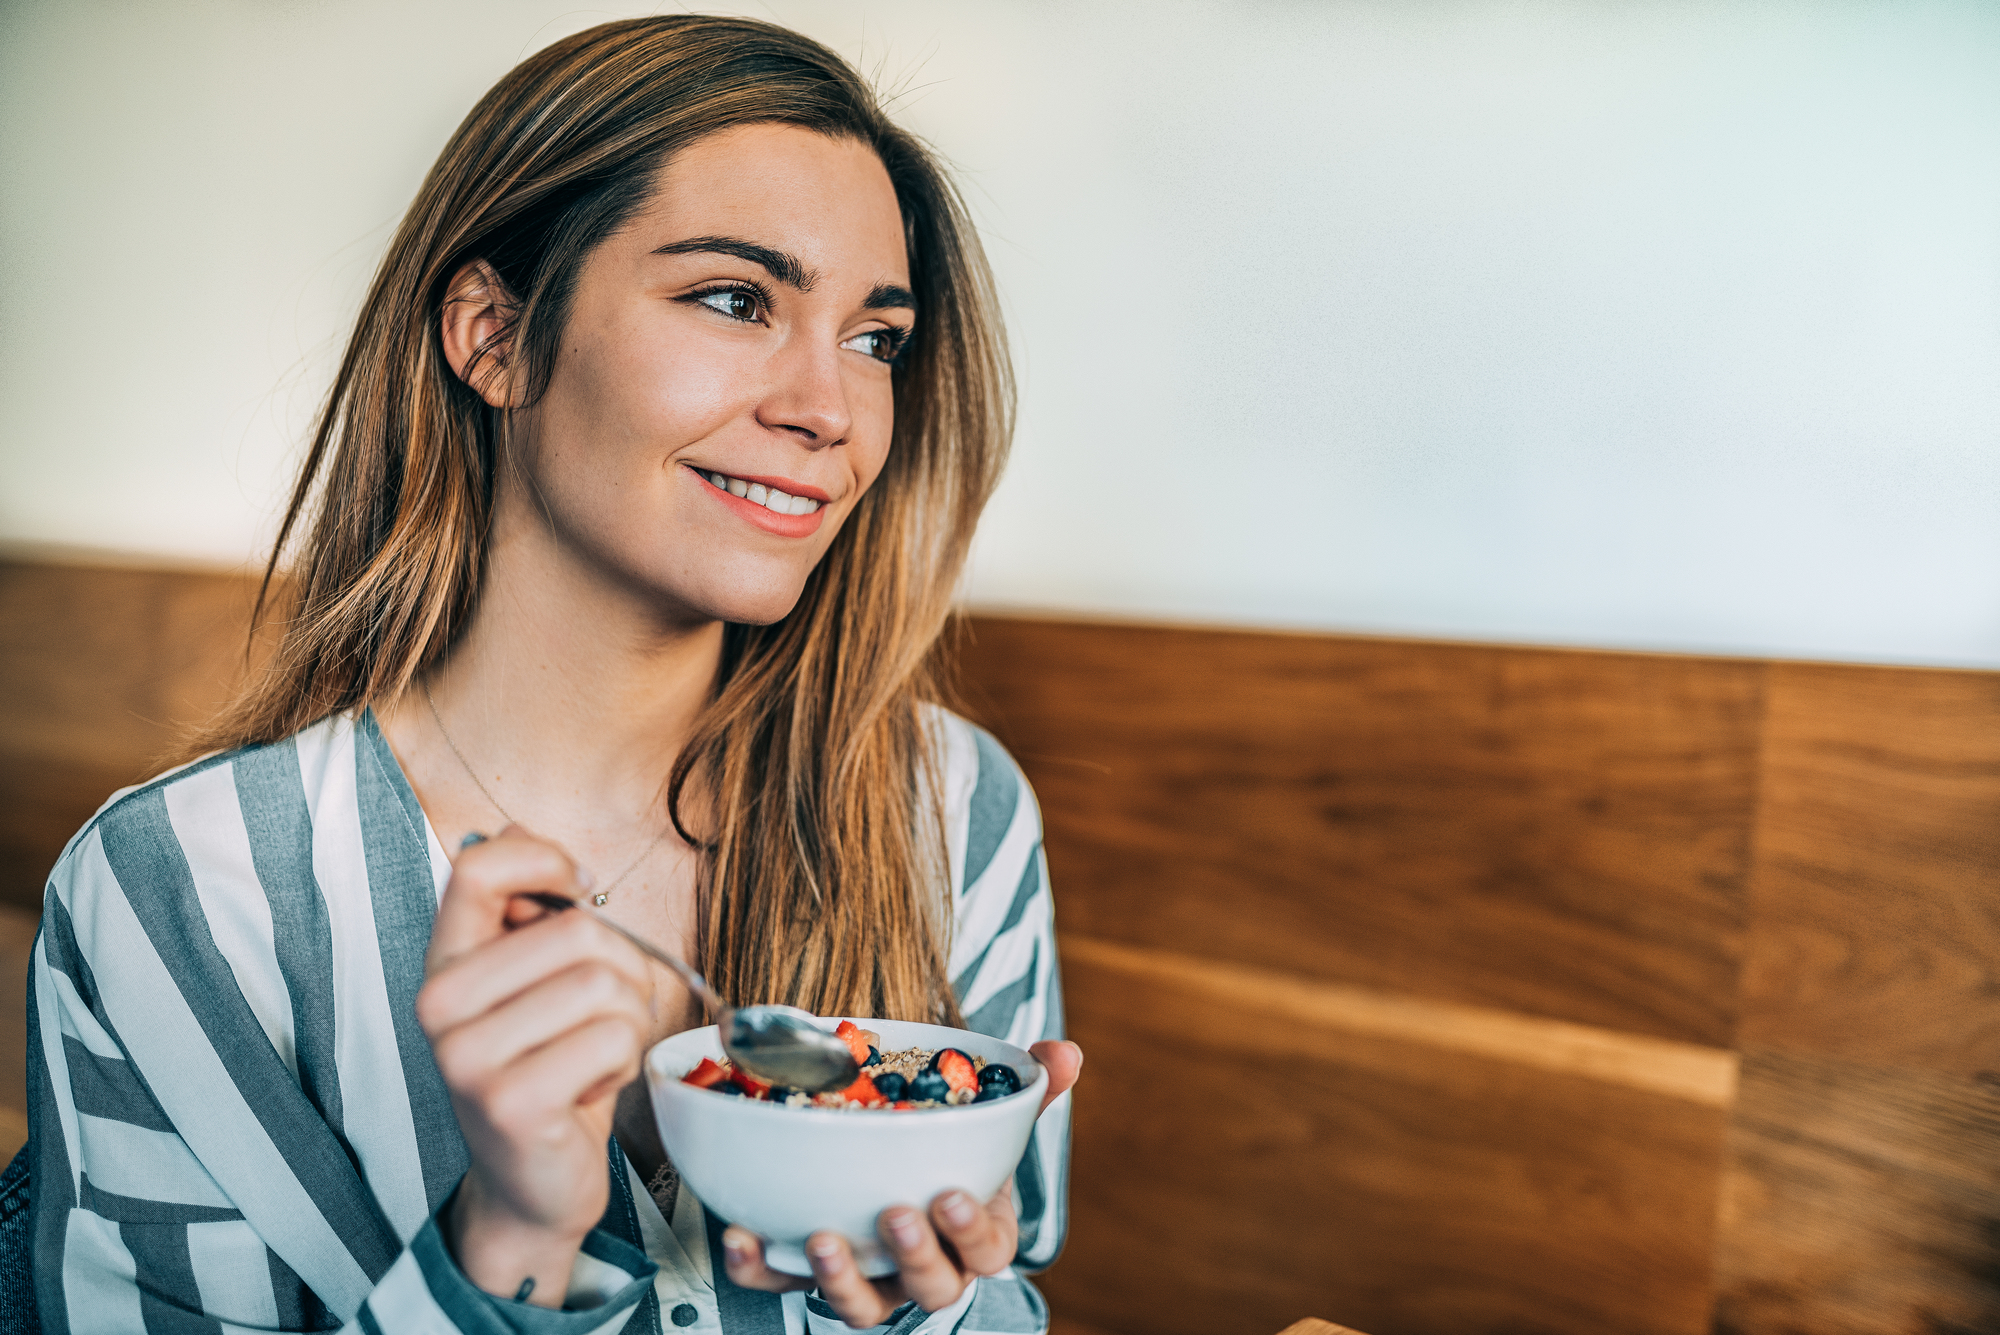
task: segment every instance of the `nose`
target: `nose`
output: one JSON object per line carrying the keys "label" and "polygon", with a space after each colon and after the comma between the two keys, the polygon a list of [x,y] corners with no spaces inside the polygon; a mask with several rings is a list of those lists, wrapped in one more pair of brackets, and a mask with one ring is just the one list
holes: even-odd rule
{"label": "nose", "polygon": [[809,448],[818,449],[844,442],[851,432],[852,415],[840,369],[840,349],[816,346],[821,340],[792,337],[770,364],[772,373],[766,394],[757,411],[758,420],[766,427],[792,433]]}

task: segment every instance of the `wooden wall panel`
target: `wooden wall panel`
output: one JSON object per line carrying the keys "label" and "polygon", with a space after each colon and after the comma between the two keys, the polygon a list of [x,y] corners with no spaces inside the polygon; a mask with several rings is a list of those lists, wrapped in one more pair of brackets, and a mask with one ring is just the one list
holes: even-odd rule
{"label": "wooden wall panel", "polygon": [[112,792],[142,777],[137,767],[79,764],[55,758],[0,751],[0,903],[31,911],[40,911],[47,874],[71,837]]}
{"label": "wooden wall panel", "polygon": [[255,586],[241,576],[201,572],[0,561],[0,902],[39,909],[44,876],[68,839],[113,790],[157,773],[181,729],[202,718],[223,701],[241,678],[243,639]]}
{"label": "wooden wall panel", "polygon": [[25,1059],[27,1054],[26,1003],[28,969],[38,920],[34,913],[0,905],[0,1164],[10,1159],[27,1138]]}
{"label": "wooden wall panel", "polygon": [[1066,925],[1089,935],[1689,1041],[1725,1045],[1734,1039],[1743,888],[1749,861],[1762,665],[1744,662],[976,618],[964,657],[968,695],[1025,767],[1043,800],[1052,877]]}
{"label": "wooden wall panel", "polygon": [[1308,1314],[1324,1313],[1377,1335],[1514,1331],[1694,1335],[1707,1330],[1710,1251],[1726,1110],[1718,1105],[1342,1026],[1337,995],[1323,1023],[1307,1022],[1282,978],[1266,990],[1237,970],[1219,987],[1200,965],[1071,936],[1065,946],[1065,980],[1074,1034],[1090,1055],[1075,1106],[1074,1210],[1068,1251],[1042,1282],[1055,1310],[1091,1326],[1156,1335],[1264,1335]]}
{"label": "wooden wall panel", "polygon": [[1753,1049],[1745,1053],[1722,1212],[1725,1241],[1718,1260],[1717,1335],[1969,1335],[2000,1330],[2000,1084],[1926,1072],[1869,1067],[1819,1056],[1794,1056]]}
{"label": "wooden wall panel", "polygon": [[1752,896],[1755,928],[1744,972],[1744,1044],[2000,1079],[2000,674],[1781,664],[1771,668],[1762,802]]}
{"label": "wooden wall panel", "polygon": [[162,744],[154,688],[158,674],[149,660],[163,581],[158,572],[0,563],[0,684],[0,722],[6,748],[15,753],[68,755],[75,760],[126,765]]}
{"label": "wooden wall panel", "polygon": [[[1954,1335],[1998,1329],[2000,1070],[2000,676],[979,618],[964,663],[971,700],[1027,767],[1044,805],[1074,1029],[1091,1053],[1080,1095],[1072,1248],[1047,1279],[1061,1324],[1082,1332],[1273,1331],[1310,1314],[1386,1335],[1428,1331],[1700,1330],[1720,1275],[1716,1328],[1731,1335]],[[63,842],[112,789],[151,773],[174,733],[221,701],[236,679],[251,584],[233,576],[0,561],[0,898],[39,908],[41,878]],[[0,1136],[20,1123],[0,1082]],[[1295,1052],[1272,1044],[1278,1023],[1303,1035]]]}

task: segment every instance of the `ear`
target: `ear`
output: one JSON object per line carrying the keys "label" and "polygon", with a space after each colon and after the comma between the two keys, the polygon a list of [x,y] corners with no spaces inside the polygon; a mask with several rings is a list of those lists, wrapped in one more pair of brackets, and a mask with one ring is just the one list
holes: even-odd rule
{"label": "ear", "polygon": [[520,386],[514,359],[513,337],[518,306],[497,273],[483,260],[473,260],[461,267],[449,283],[441,314],[441,337],[444,354],[455,373],[489,405],[500,409],[518,407]]}

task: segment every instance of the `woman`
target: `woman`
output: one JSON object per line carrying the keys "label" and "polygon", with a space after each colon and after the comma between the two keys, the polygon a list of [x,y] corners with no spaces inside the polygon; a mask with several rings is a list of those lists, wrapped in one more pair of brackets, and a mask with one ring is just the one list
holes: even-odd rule
{"label": "woman", "polygon": [[764,23],[677,16],[607,24],[551,46],[508,75],[458,129],[391,245],[342,364],[278,541],[301,529],[283,628],[267,670],[176,771],[116,797],[72,843],[51,879],[32,985],[35,1286],[47,1329],[654,1330],[1041,1330],[1042,1304],[1010,1267],[1046,1265],[1062,1242],[1066,1108],[1045,1116],[1011,1189],[984,1203],[955,1192],[883,1215],[897,1278],[864,1281],[838,1235],[815,1235],[810,1281],[766,1268],[759,1243],[678,1191],[635,1076],[647,1045],[704,1019],[680,984],[581,913],[543,915],[522,893],[587,894],[634,930],[702,962],[724,995],[835,1013],[941,1019],[1034,1044],[1060,1094],[1082,1058],[1061,1036],[1050,913],[1032,797],[995,742],[939,708],[934,652],[969,539],[1006,450],[1010,389],[987,273],[955,195],[921,145],[886,121],[857,75],[824,48]]}

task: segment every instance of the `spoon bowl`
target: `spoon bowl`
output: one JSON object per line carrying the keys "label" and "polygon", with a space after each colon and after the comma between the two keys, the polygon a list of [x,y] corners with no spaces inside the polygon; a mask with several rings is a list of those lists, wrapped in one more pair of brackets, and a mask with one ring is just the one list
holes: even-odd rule
{"label": "spoon bowl", "polygon": [[717,995],[701,975],[679,957],[636,934],[587,903],[553,892],[537,891],[521,896],[553,911],[573,910],[586,914],[633,945],[645,955],[669,968],[705,1003],[714,1016],[723,1051],[732,1062],[762,1080],[814,1094],[842,1089],[853,1083],[861,1069],[844,1040],[823,1027],[813,1015],[793,1007],[769,1004],[732,1008]]}
{"label": "spoon bowl", "polygon": [[724,1052],[734,1064],[771,1083],[814,1093],[843,1089],[855,1082],[860,1069],[845,1041],[825,1029],[810,1013],[792,1007],[766,1004],[727,1010],[717,1020]]}

